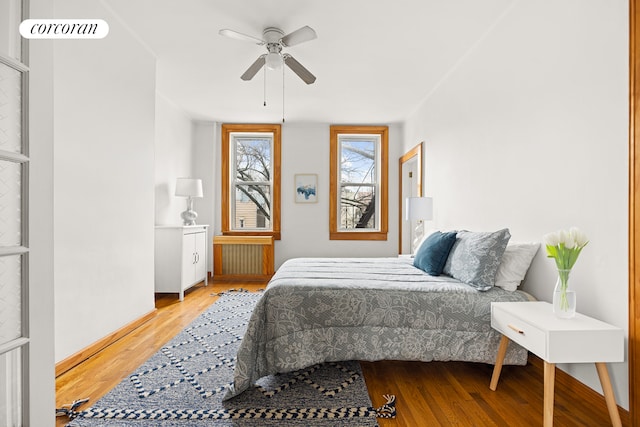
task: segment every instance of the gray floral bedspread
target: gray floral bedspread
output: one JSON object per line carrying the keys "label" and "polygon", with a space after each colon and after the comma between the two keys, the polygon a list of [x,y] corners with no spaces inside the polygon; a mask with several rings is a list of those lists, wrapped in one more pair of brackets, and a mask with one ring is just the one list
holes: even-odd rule
{"label": "gray floral bedspread", "polygon": [[[490,327],[490,306],[492,301],[527,301],[527,294],[495,288],[482,292],[447,276],[431,276],[414,267],[411,258],[300,258],[287,261],[277,271],[254,310],[237,355],[233,384],[225,398],[231,398],[249,388],[261,377],[281,372],[289,372],[323,362],[351,360],[365,360],[464,361],[494,363],[501,335]],[[505,364],[525,364],[527,359],[526,349],[510,344]]]}

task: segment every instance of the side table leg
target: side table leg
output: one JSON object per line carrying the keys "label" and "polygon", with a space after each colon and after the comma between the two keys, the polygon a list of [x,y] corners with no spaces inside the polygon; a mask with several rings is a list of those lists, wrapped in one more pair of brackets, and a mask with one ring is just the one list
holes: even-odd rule
{"label": "side table leg", "polygon": [[554,398],[555,374],[555,364],[544,361],[544,398],[543,421],[543,427],[553,427]]}
{"label": "side table leg", "polygon": [[595,364],[603,391],[610,417],[612,426],[617,427],[621,427],[622,425],[621,420],[615,398],[615,394],[614,394],[607,368],[606,363],[602,363],[596,362]]}
{"label": "side table leg", "polygon": [[507,336],[503,335],[500,342],[497,354],[493,372],[490,384],[490,389],[495,392],[497,386],[504,360],[507,350],[509,342]]}

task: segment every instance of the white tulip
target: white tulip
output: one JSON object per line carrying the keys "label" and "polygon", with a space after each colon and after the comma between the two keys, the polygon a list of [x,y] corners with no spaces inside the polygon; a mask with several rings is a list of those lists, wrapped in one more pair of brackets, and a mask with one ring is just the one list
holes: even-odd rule
{"label": "white tulip", "polygon": [[577,244],[573,236],[568,233],[567,232],[564,242],[565,248],[569,249],[573,249],[577,247]]}
{"label": "white tulip", "polygon": [[585,246],[588,242],[588,239],[585,233],[580,230],[580,229],[576,227],[572,227],[571,229],[570,227],[569,233],[572,237],[573,239],[579,247]]}
{"label": "white tulip", "polygon": [[559,245],[560,241],[560,237],[559,232],[553,232],[547,234],[543,236],[543,240],[547,246],[555,246]]}
{"label": "white tulip", "polygon": [[564,230],[561,230],[557,233],[559,233],[560,239],[560,243],[564,244],[564,245],[567,249],[571,249],[576,246],[575,245],[575,241],[574,240],[568,231]]}
{"label": "white tulip", "polygon": [[582,249],[588,242],[586,235],[576,227],[573,227],[568,230],[560,230],[556,232],[547,234],[543,236],[544,241],[547,247],[547,256],[555,259],[556,265],[559,270],[570,270],[575,263]]}

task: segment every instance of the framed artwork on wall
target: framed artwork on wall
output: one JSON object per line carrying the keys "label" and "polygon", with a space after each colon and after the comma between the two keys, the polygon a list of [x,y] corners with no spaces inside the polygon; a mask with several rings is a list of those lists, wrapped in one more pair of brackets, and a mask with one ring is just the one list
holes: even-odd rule
{"label": "framed artwork on wall", "polygon": [[294,179],[295,185],[295,203],[317,203],[317,174],[296,174]]}

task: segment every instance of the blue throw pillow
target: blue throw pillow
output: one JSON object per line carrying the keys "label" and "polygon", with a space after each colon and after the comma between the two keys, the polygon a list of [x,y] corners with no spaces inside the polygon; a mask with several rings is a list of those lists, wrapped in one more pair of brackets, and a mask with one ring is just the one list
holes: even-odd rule
{"label": "blue throw pillow", "polygon": [[414,258],[414,266],[424,271],[433,276],[437,276],[441,274],[451,250],[456,240],[456,232],[444,232],[437,231],[426,238],[418,250]]}

